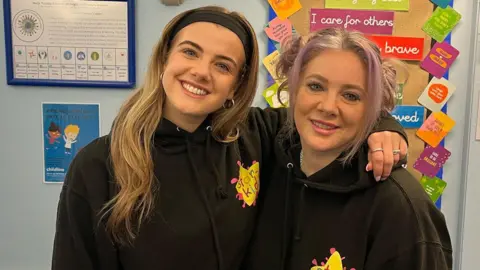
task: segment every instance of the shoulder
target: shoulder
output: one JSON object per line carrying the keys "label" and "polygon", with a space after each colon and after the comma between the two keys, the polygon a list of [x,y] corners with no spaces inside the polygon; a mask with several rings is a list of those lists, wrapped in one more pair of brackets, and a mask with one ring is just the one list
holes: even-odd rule
{"label": "shoulder", "polygon": [[375,203],[377,223],[387,228],[391,228],[393,233],[407,241],[428,242],[434,242],[446,246],[450,245],[449,235],[444,215],[436,206],[427,194],[417,179],[409,172],[405,168],[400,168],[393,171],[390,177],[382,183],[377,184],[377,191]]}
{"label": "shoulder", "polygon": [[110,159],[110,137],[107,135],[98,138],[94,140],[81,149],[75,156],[68,169],[64,184],[67,189],[76,193],[81,196],[86,197],[94,196],[100,194],[108,193],[108,184],[111,178]]}

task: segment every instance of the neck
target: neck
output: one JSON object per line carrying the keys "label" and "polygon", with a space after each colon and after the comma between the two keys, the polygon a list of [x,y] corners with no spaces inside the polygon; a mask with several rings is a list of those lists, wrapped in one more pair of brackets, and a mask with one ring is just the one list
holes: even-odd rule
{"label": "neck", "polygon": [[327,166],[335,160],[341,153],[341,151],[323,152],[315,151],[307,147],[302,147],[301,156],[303,156],[301,159],[301,168],[304,173],[308,177],[321,170]]}
{"label": "neck", "polygon": [[184,130],[189,132],[193,132],[200,126],[207,116],[192,116],[184,114],[180,112],[176,109],[166,100],[163,110],[163,117],[176,125],[180,128]]}

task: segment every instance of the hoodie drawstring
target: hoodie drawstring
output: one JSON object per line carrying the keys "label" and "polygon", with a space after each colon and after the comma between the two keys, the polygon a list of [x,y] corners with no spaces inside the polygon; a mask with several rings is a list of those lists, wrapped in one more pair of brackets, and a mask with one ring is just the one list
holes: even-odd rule
{"label": "hoodie drawstring", "polygon": [[[187,151],[189,160],[192,166],[196,183],[201,194],[202,199],[205,207],[207,211],[212,231],[215,249],[217,257],[218,270],[224,270],[223,256],[216,224],[214,218],[214,214],[212,209],[210,205],[206,194],[200,182],[200,178],[197,167],[195,165],[194,158],[192,157],[190,141],[187,138]],[[208,155],[208,149],[207,152]]]}
{"label": "hoodie drawstring", "polygon": [[303,213],[304,204],[305,188],[306,190],[307,186],[305,183],[301,188],[299,201],[298,212],[296,220],[297,220],[296,224],[294,240],[299,241],[301,240],[301,230],[303,222],[302,211]]}
{"label": "hoodie drawstring", "polygon": [[[212,135],[207,137],[206,148],[206,159],[210,161],[211,163],[217,184],[217,187],[216,194],[219,198],[224,199],[228,198],[228,194],[226,191],[225,186],[221,183],[222,179],[224,179],[224,181],[229,182],[225,174],[222,178],[217,168],[214,160],[210,155],[211,139]],[[222,157],[226,157],[226,151],[227,149],[226,145],[223,145],[221,154],[219,155]],[[219,164],[226,164],[223,159]],[[211,130],[211,126],[207,126],[207,130]],[[229,183],[225,183],[226,186]]]}
{"label": "hoodie drawstring", "polygon": [[285,269],[285,265],[287,258],[287,254],[289,243],[288,237],[289,235],[289,229],[290,199],[290,190],[292,181],[293,171],[293,166],[292,162],[287,164],[288,173],[285,191],[284,208],[284,215],[283,232],[281,246],[281,256],[280,269],[278,270],[283,270]]}

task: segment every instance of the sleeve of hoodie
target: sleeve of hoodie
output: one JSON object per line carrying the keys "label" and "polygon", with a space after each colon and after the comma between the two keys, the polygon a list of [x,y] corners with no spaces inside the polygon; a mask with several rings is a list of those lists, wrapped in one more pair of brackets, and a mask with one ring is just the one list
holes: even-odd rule
{"label": "sleeve of hoodie", "polygon": [[408,146],[408,137],[404,129],[401,125],[391,114],[387,113],[387,114],[381,116],[380,120],[374,128],[371,133],[371,134],[377,132],[388,131],[395,132],[401,135],[405,140]]}
{"label": "sleeve of hoodie", "polygon": [[404,169],[392,173],[392,179],[377,192],[377,198],[373,206],[374,211],[369,236],[370,243],[365,266],[365,270],[402,270],[406,269],[417,270],[443,270],[452,269],[452,247],[450,237],[444,216],[432,202],[416,179]]}
{"label": "sleeve of hoodie", "polygon": [[107,183],[106,178],[108,174],[104,163],[88,152],[96,151],[87,146],[78,153],[72,162],[66,176],[60,195],[57,212],[56,230],[54,240],[52,262],[52,270],[69,270],[118,269],[117,263],[116,250],[109,240],[104,229],[99,229],[97,214],[93,209],[94,205],[100,205],[98,198],[102,197],[102,188],[94,194],[89,194],[87,191],[93,182],[102,182]]}

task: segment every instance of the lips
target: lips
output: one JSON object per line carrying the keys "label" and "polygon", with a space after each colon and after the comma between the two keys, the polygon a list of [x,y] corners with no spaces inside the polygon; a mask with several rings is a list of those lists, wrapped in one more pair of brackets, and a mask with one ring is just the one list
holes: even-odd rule
{"label": "lips", "polygon": [[195,86],[193,84],[183,81],[181,81],[181,84],[184,89],[188,92],[195,95],[200,96],[205,96],[209,94],[209,92],[205,89]]}
{"label": "lips", "polygon": [[312,126],[315,132],[320,135],[325,136],[329,136],[333,134],[337,131],[339,127],[331,123],[326,122],[322,121],[315,120],[311,120]]}

